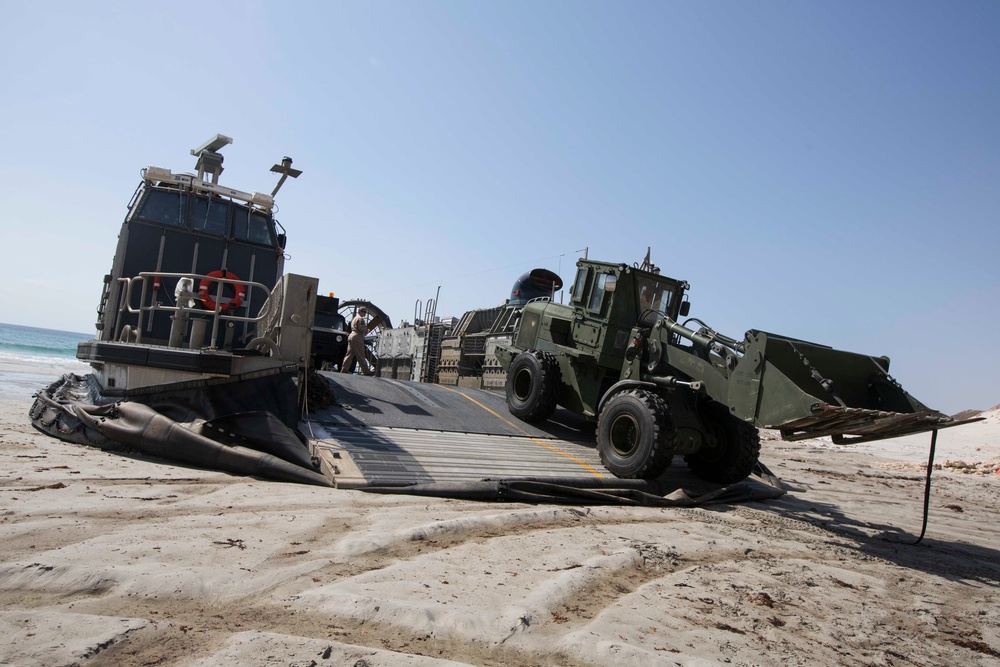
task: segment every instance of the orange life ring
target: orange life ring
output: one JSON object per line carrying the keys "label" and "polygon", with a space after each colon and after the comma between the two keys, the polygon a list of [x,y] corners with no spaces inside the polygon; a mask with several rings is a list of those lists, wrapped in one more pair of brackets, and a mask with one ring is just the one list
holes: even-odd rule
{"label": "orange life ring", "polygon": [[[207,278],[201,280],[198,290],[199,297],[203,305],[208,309],[214,311],[217,305],[209,291],[209,287],[215,282],[212,278],[219,278],[233,280],[241,280],[237,275],[229,271],[223,269],[213,271],[207,274]],[[237,283],[232,285],[235,291],[235,295],[229,302],[222,302],[219,306],[220,312],[226,312],[231,309],[234,310],[240,306],[245,297],[245,285]]]}

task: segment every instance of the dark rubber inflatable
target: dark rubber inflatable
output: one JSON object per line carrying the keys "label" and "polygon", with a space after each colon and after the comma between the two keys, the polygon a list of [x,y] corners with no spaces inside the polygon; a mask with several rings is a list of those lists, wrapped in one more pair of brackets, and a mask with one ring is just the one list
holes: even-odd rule
{"label": "dark rubber inflatable", "polygon": [[63,440],[110,450],[134,451],[172,461],[225,472],[274,480],[328,486],[333,486],[313,465],[306,444],[287,422],[297,423],[295,400],[297,389],[293,376],[285,374],[232,383],[130,397],[127,401],[103,397],[94,377],[68,374],[39,393],[30,411],[31,422],[39,430]]}

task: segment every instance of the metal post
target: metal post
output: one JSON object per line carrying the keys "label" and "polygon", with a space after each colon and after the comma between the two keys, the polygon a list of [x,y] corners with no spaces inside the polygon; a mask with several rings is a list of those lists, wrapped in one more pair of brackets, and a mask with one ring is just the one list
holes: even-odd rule
{"label": "metal post", "polygon": [[439,298],[441,286],[438,286],[437,289],[430,320],[432,325],[436,322],[436,313],[437,305]]}
{"label": "metal post", "polygon": [[187,309],[182,307],[176,314],[171,316],[171,327],[168,342],[168,346],[172,348],[177,348],[182,347],[184,335],[186,331],[189,318],[189,313]]}
{"label": "metal post", "polygon": [[215,310],[213,318],[211,338],[209,345],[210,349],[216,349],[216,343],[218,335],[218,328],[220,320],[221,309],[224,284],[221,279],[217,281],[217,288],[215,296]]}
{"label": "metal post", "polygon": [[933,429],[926,472],[922,526],[920,534],[912,544],[916,544],[922,541],[926,531],[928,521],[931,481],[938,429]]}
{"label": "metal post", "polygon": [[197,317],[191,320],[191,332],[188,344],[188,348],[194,350],[199,349],[204,346],[204,342],[207,325],[207,320],[201,317]]}

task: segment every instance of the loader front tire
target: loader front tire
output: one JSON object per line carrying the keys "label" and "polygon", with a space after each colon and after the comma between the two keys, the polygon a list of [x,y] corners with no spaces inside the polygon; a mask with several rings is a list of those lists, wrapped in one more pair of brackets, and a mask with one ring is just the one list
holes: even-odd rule
{"label": "loader front tire", "polygon": [[511,414],[528,423],[542,422],[552,415],[557,405],[561,383],[560,369],[556,360],[552,355],[536,350],[528,350],[517,355],[512,362],[508,370],[505,391],[508,408]]}
{"label": "loader front tire", "polygon": [[738,482],[751,474],[758,462],[760,451],[760,440],[757,428],[732,415],[724,405],[712,401],[702,412],[703,420],[714,436],[715,445],[710,447],[706,446],[691,454],[685,455],[685,461],[692,472],[699,477],[707,481],[725,484]]}
{"label": "loader front tire", "polygon": [[602,464],[617,477],[651,479],[659,477],[670,464],[674,453],[676,430],[667,403],[655,394],[644,390],[629,390],[616,395],[609,399],[600,414],[597,431],[597,445]]}

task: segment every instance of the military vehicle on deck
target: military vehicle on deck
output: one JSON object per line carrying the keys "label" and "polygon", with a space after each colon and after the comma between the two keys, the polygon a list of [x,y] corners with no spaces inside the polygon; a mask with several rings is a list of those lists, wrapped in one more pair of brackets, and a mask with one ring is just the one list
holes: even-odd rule
{"label": "military vehicle on deck", "polygon": [[832,434],[835,442],[858,442],[934,430],[963,423],[931,410],[911,396],[888,374],[889,359],[839,351],[826,346],[750,329],[741,341],[719,334],[696,318],[679,325],[678,321],[689,314],[688,282],[664,276],[647,259],[640,267],[579,259],[568,305],[542,298],[524,305],[512,344],[497,348],[497,356],[507,373],[506,398],[510,413],[531,424],[545,421],[559,405],[597,421],[597,443],[602,463],[619,478],[657,478],[678,454],[683,456],[690,469],[705,480],[722,483],[736,482],[752,472],[761,452],[758,427],[779,429],[787,441]]}

